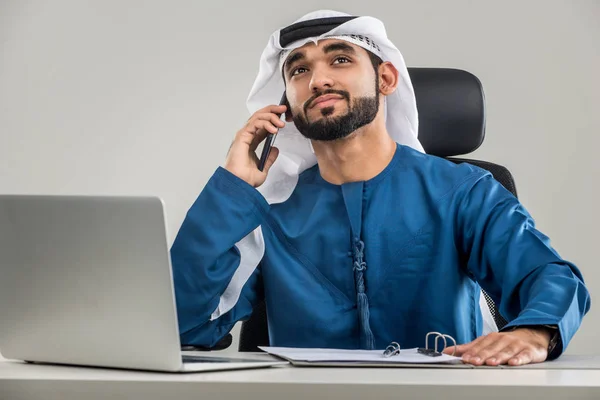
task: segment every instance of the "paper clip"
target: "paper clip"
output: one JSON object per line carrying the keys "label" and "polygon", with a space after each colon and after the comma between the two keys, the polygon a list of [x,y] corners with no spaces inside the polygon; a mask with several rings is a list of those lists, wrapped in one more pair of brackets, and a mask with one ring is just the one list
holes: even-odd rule
{"label": "paper clip", "polygon": [[395,342],[391,342],[386,348],[383,354],[384,357],[390,357],[396,355],[400,353],[400,347],[399,343]]}
{"label": "paper clip", "polygon": [[[447,348],[447,343],[446,338],[450,339],[454,344],[454,350],[452,354],[453,356],[456,351],[456,342],[454,338],[449,335],[444,334],[437,332],[429,332],[426,336],[425,348],[418,348],[417,351],[422,354],[434,357],[441,356],[443,351]],[[428,347],[429,343],[429,335],[435,335],[434,349],[431,349]],[[444,347],[438,352],[438,341],[441,337],[444,343]]]}

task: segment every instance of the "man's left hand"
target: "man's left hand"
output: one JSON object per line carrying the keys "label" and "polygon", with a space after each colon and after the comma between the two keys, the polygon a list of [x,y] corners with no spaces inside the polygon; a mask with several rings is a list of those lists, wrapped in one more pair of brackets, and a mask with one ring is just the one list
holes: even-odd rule
{"label": "man's left hand", "polygon": [[[508,364],[512,366],[543,362],[547,359],[549,342],[551,338],[551,334],[548,330],[541,328],[519,328],[508,332],[496,332],[480,337],[469,343],[456,346],[456,351],[455,356],[462,357],[463,362],[475,365],[487,365],[494,366],[502,364]],[[450,346],[443,351],[447,354],[452,354],[455,348],[454,346]]]}

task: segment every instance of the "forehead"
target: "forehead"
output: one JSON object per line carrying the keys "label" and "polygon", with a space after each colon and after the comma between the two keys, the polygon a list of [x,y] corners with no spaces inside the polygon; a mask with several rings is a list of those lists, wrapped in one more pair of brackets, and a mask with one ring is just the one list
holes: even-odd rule
{"label": "forehead", "polygon": [[334,44],[341,44],[345,46],[349,46],[357,54],[364,53],[366,56],[366,51],[361,47],[349,42],[339,39],[321,39],[316,45],[314,42],[310,41],[302,46],[297,48],[290,52],[286,58],[285,62],[287,62],[290,58],[296,54],[300,53],[306,56],[309,56],[315,54],[324,53],[327,48],[328,47]]}

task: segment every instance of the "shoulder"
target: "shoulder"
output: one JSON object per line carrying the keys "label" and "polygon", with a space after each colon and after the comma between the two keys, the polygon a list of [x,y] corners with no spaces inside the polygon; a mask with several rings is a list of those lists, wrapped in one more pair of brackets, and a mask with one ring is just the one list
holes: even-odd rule
{"label": "shoulder", "polygon": [[480,180],[493,180],[492,174],[488,171],[484,169],[468,163],[456,163],[441,157],[425,154],[409,147],[400,145],[399,148],[400,154],[398,166],[403,172],[403,179],[410,179],[427,187],[430,191],[434,192],[445,193],[464,186],[471,186]]}
{"label": "shoulder", "polygon": [[456,163],[444,158],[428,154],[423,153],[407,146],[399,145],[400,154],[403,165],[409,166],[416,170],[424,173],[431,169],[447,174],[450,176],[456,176],[476,174],[484,175],[489,173],[487,170],[468,163]]}

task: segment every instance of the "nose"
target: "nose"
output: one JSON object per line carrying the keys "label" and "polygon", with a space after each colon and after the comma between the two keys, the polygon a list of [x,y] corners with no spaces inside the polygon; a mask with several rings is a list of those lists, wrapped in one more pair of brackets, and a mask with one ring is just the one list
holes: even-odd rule
{"label": "nose", "polygon": [[309,85],[310,92],[316,93],[333,87],[334,82],[322,68],[314,68]]}

